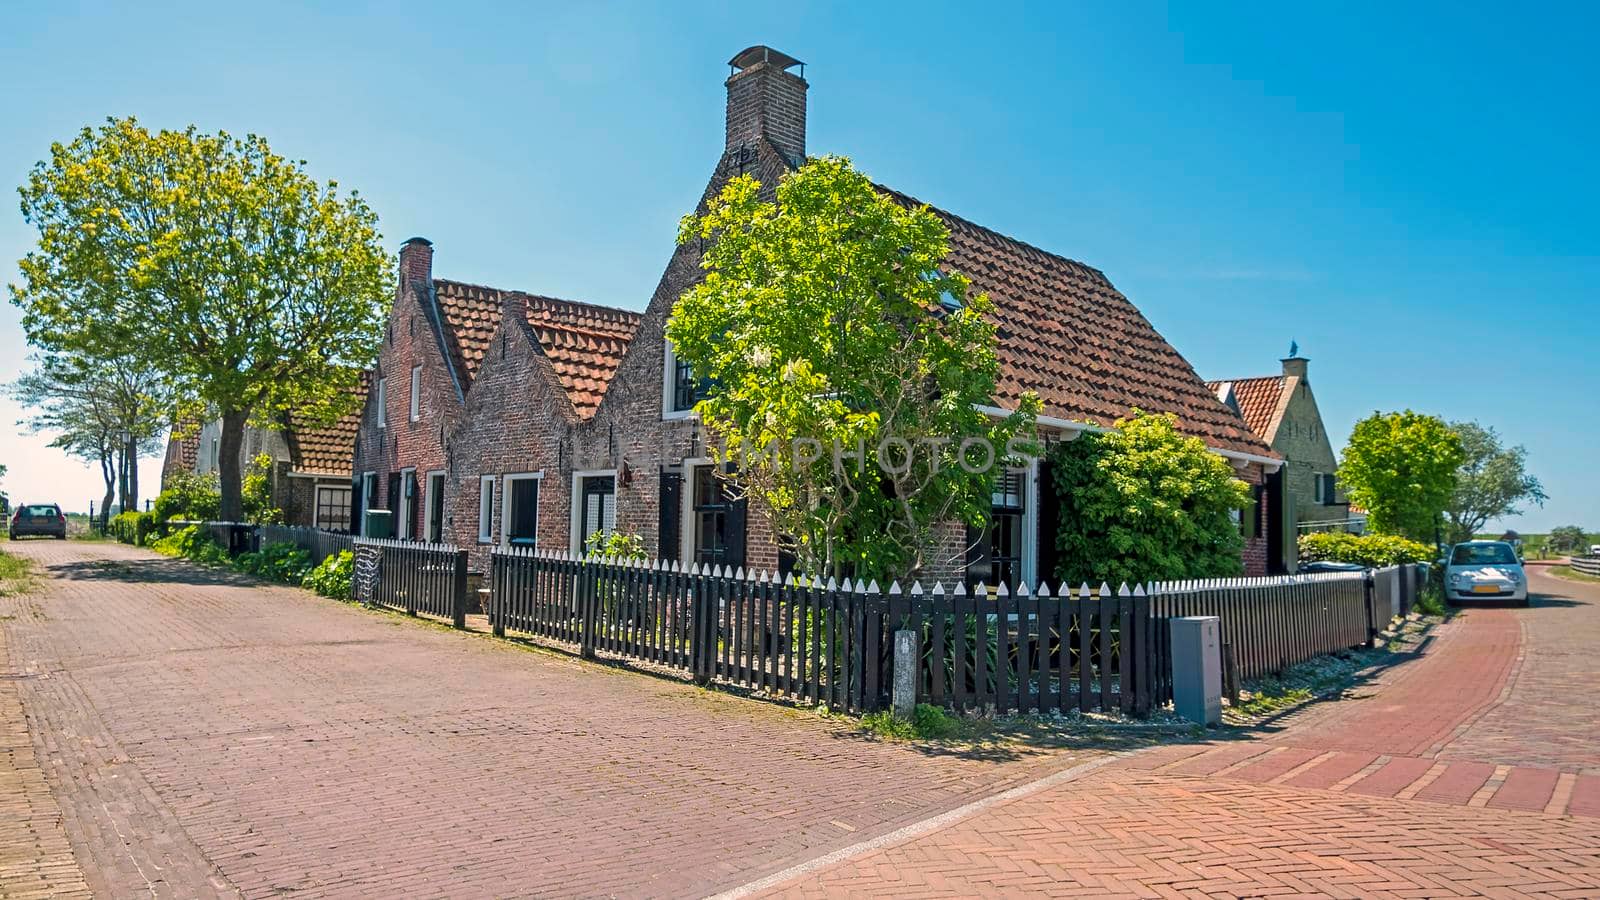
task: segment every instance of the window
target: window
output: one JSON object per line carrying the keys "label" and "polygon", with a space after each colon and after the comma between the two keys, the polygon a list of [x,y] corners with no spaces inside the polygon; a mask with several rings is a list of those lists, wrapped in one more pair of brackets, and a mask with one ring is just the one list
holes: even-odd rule
{"label": "window", "polygon": [[1321,487],[1322,501],[1328,505],[1335,505],[1338,503],[1336,485],[1336,476],[1333,474],[1323,474],[1321,477],[1323,483]]}
{"label": "window", "polygon": [[711,379],[696,377],[690,365],[677,359],[669,342],[665,345],[664,394],[664,414],[669,418],[683,417],[691,414],[696,403],[705,397],[712,384]]}
{"label": "window", "polygon": [[[361,493],[365,508],[379,508],[377,493],[377,472],[363,472],[362,477],[362,488]],[[360,534],[366,536],[367,532],[365,519],[363,515],[362,521],[356,523]]]}
{"label": "window", "polygon": [[582,482],[582,489],[579,495],[578,552],[589,548],[589,539],[596,535],[608,535],[616,529],[616,476],[587,476]]}
{"label": "window", "polygon": [[386,427],[387,422],[386,409],[386,378],[379,377],[377,385],[376,401],[377,409],[377,427],[381,429]]}
{"label": "window", "polygon": [[219,439],[214,437],[211,441],[210,450],[210,470],[217,470],[220,465],[220,460]]}
{"label": "window", "polygon": [[416,503],[417,481],[415,469],[402,469],[401,488],[396,508],[395,535],[398,540],[409,540],[415,538],[414,519]]}
{"label": "window", "polygon": [[1314,501],[1318,503],[1327,503],[1324,493],[1324,474],[1313,472]]}
{"label": "window", "polygon": [[409,421],[414,422],[418,421],[420,417],[420,410],[421,366],[417,365],[412,367],[411,371],[409,401]]}
{"label": "window", "polygon": [[1026,543],[1026,501],[1027,473],[1022,471],[1008,471],[998,479],[991,492],[991,517],[989,532],[991,584],[1015,585],[1028,579],[1024,569],[1024,551]]}
{"label": "window", "polygon": [[1509,543],[1493,542],[1491,543],[1470,543],[1458,544],[1453,548],[1450,565],[1455,566],[1488,565],[1515,565],[1519,563],[1515,551]]}
{"label": "window", "polygon": [[424,540],[435,543],[441,543],[443,535],[445,471],[434,471],[427,474],[424,510],[424,527],[423,534]]}
{"label": "window", "polygon": [[537,542],[537,509],[540,473],[525,474],[508,474],[504,476],[502,519],[502,541],[503,545],[534,546]]}
{"label": "window", "polygon": [[480,476],[479,528],[478,539],[480,543],[493,543],[493,518],[495,487],[495,476],[491,475]]}
{"label": "window", "polygon": [[352,487],[342,486],[318,486],[316,490],[314,524],[317,528],[333,531],[350,532],[352,508]]}

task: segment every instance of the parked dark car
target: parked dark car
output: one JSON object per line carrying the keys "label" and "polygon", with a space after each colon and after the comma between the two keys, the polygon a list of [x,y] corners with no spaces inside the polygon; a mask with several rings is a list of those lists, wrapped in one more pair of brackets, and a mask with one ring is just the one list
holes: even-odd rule
{"label": "parked dark car", "polygon": [[1364,571],[1364,567],[1358,564],[1352,563],[1326,560],[1301,563],[1296,570],[1300,573],[1339,572]]}
{"label": "parked dark car", "polygon": [[54,504],[19,504],[10,520],[9,527],[9,537],[13,540],[27,536],[48,536],[63,540],[67,537],[67,520],[59,506]]}

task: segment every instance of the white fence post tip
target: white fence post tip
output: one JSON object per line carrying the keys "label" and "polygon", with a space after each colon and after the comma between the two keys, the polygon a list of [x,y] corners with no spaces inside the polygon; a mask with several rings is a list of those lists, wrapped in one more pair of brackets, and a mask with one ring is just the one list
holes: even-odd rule
{"label": "white fence post tip", "polygon": [[1117,590],[1117,596],[1124,597],[1133,596],[1130,589],[1126,582],[1122,582]]}
{"label": "white fence post tip", "polygon": [[1106,582],[1102,582],[1099,589],[1098,593],[1100,597],[1108,597],[1112,594],[1109,586]]}
{"label": "white fence post tip", "polygon": [[963,597],[967,595],[967,592],[964,583],[958,580],[954,585],[953,596]]}
{"label": "white fence post tip", "polygon": [[829,577],[824,588],[829,591],[836,591],[838,586],[836,579],[833,575]]}
{"label": "white fence post tip", "polygon": [[1037,592],[1037,596],[1040,598],[1048,598],[1052,596],[1048,583],[1042,581],[1039,586]]}
{"label": "white fence post tip", "polygon": [[[898,580],[892,581],[887,593],[891,595],[898,595],[902,593]],[[869,587],[869,591],[876,593],[878,588],[875,581]]]}
{"label": "white fence post tip", "polygon": [[942,582],[936,581],[931,590],[931,594],[937,596],[943,596],[945,592]]}
{"label": "white fence post tip", "polygon": [[923,589],[920,581],[914,581],[908,593],[913,596],[921,596],[923,593]]}
{"label": "white fence post tip", "polygon": [[737,568],[737,569],[733,577],[738,580],[745,580],[745,571],[742,565]]}
{"label": "white fence post tip", "polygon": [[1142,585],[1136,585],[1133,590],[1132,596],[1137,597],[1142,597],[1146,596],[1146,592],[1144,586]]}

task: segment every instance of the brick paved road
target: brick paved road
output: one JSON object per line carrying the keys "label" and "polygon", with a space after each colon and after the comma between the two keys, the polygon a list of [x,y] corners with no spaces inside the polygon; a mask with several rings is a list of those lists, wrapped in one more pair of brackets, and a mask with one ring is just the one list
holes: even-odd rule
{"label": "brick paved road", "polygon": [[[24,711],[34,747],[1,745],[0,814],[36,802],[21,835],[0,823],[0,840],[68,891],[77,872],[62,849],[63,830],[89,889],[102,897],[247,895],[502,896],[537,892],[593,895],[692,894],[732,885],[1083,761],[1042,752],[996,759],[941,756],[863,740],[817,717],[333,603],[290,588],[265,588],[116,545],[22,541],[6,548],[35,558],[51,577],[29,598],[0,598],[0,625],[10,659],[0,667],[0,739],[17,734],[18,705]],[[23,890],[7,876],[0,895]]]}
{"label": "brick paved road", "polygon": [[1312,706],[1249,739],[1166,747],[1117,761],[1063,784],[788,880],[771,892],[792,895],[980,895],[1017,892],[1102,896],[1255,896],[1309,894],[1355,897],[1522,896],[1592,897],[1600,895],[1600,719],[1593,710],[1600,683],[1600,588],[1533,575],[1538,596],[1532,610],[1474,609],[1443,627],[1421,658],[1390,669],[1343,701]]}

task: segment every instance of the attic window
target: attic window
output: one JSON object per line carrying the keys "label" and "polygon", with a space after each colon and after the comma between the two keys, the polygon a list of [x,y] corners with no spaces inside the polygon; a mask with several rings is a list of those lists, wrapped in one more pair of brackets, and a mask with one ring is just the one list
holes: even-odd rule
{"label": "attic window", "polygon": [[[964,307],[964,301],[946,289],[940,292],[939,301],[941,308],[948,313],[958,311]],[[922,279],[930,284],[938,281],[943,277],[943,273],[935,269],[922,274]]]}

